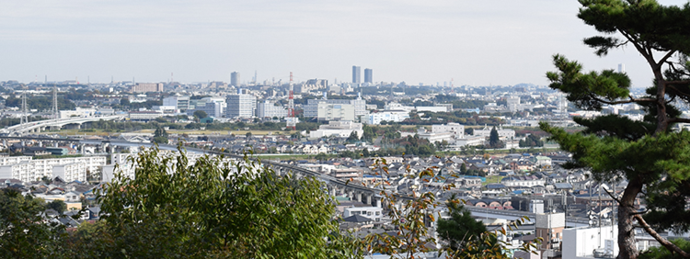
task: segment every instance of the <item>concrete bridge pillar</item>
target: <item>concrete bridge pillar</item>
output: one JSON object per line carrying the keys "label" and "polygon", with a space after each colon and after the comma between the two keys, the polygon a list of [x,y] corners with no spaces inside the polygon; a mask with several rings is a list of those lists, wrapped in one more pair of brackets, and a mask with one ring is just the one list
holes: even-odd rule
{"label": "concrete bridge pillar", "polygon": [[328,188],[331,196],[335,196],[333,197],[337,196],[337,192],[336,188],[335,188],[331,186],[328,187]]}
{"label": "concrete bridge pillar", "polygon": [[349,197],[351,201],[352,201],[356,200],[354,198],[354,193],[353,191],[349,191],[348,193],[348,197]]}
{"label": "concrete bridge pillar", "polygon": [[372,198],[373,194],[368,194],[364,197],[366,197],[365,200],[367,205],[372,205]]}
{"label": "concrete bridge pillar", "polygon": [[358,202],[362,202],[362,193],[356,193],[356,197]]}

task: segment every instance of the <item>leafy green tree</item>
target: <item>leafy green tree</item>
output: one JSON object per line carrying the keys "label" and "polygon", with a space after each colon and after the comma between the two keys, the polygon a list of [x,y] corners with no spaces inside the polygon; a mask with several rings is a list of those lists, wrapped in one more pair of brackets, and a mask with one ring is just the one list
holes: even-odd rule
{"label": "leafy green tree", "polygon": [[[419,191],[419,188],[412,187],[412,195],[406,199],[401,199],[401,195],[394,191],[385,191],[390,184],[386,179],[390,178],[388,164],[385,159],[376,159],[372,167],[373,173],[382,179],[375,186],[384,187],[380,194],[382,198],[382,202],[386,207],[392,224],[396,229],[396,234],[392,235],[388,233],[367,235],[364,242],[367,251],[389,254],[391,258],[415,258],[415,253],[432,251],[429,247],[435,245],[437,241],[431,234],[425,222],[433,222],[441,215],[433,212],[440,205],[435,194],[438,191],[444,191],[453,187],[452,185],[445,187],[440,190]],[[507,244],[496,239],[497,233],[483,231],[476,238],[465,240],[463,244],[456,249],[446,247],[440,250],[438,254],[445,253],[446,258],[494,258],[498,259],[509,258],[503,252],[506,248]],[[408,164],[405,176],[409,179],[420,179],[424,182],[438,181],[444,178],[436,173],[434,167],[428,168],[418,173],[412,173]],[[532,252],[536,250],[536,244],[540,240],[526,242],[519,250]],[[520,219],[510,226],[511,230],[526,219]],[[501,230],[502,234],[506,234],[506,230]]]}
{"label": "leafy green tree", "polygon": [[154,143],[164,144],[168,144],[168,134],[166,130],[158,126],[154,132]]}
{"label": "leafy green tree", "polygon": [[111,233],[113,242],[111,249],[117,257],[148,258],[203,258],[212,257],[253,258],[320,258],[333,257],[345,253],[328,245],[328,239],[338,239],[330,234],[338,232],[338,223],[332,219],[336,203],[323,190],[321,181],[308,177],[299,180],[289,175],[280,177],[271,169],[248,159],[230,162],[221,157],[200,157],[195,164],[190,164],[184,154],[178,157],[161,154],[157,148],[141,153],[129,161],[136,164],[135,178],[128,178],[120,174],[99,193],[107,231]]}
{"label": "leafy green tree", "polygon": [[531,134],[526,137],[525,140],[520,140],[519,145],[521,147],[541,147],[545,144],[543,142],[538,136]]}
{"label": "leafy green tree", "polygon": [[[581,6],[578,17],[604,35],[591,37],[584,40],[585,44],[595,49],[597,55],[603,56],[613,49],[631,45],[649,66],[653,76],[653,85],[647,88],[646,96],[637,97],[630,94],[631,83],[627,75],[609,70],[598,72],[583,72],[583,66],[560,55],[554,55],[554,63],[558,71],[547,73],[551,88],[567,93],[567,99],[583,110],[601,110],[603,105],[634,103],[643,107],[646,113],[643,121],[632,121],[625,117],[614,115],[603,116],[588,120],[579,118],[574,120],[587,129],[577,133],[569,133],[544,123],[540,125],[543,130],[551,134],[563,149],[573,154],[573,162],[568,166],[590,168],[595,178],[600,181],[617,181],[626,179],[628,183],[621,196],[613,196],[618,202],[618,242],[620,258],[637,258],[638,252],[635,245],[634,220],[667,249],[688,258],[689,254],[659,235],[657,231],[668,229],[688,230],[690,226],[690,213],[686,210],[690,189],[690,135],[689,131],[673,132],[672,127],[677,123],[690,121],[679,116],[678,104],[687,104],[690,99],[690,65],[687,61],[687,56],[690,52],[690,36],[687,29],[690,25],[690,5],[679,6],[663,6],[652,0],[627,1],[619,0],[580,0]],[[649,212],[643,215],[635,206],[635,200],[639,197],[645,199]],[[671,200],[675,197],[684,197],[676,199],[677,203],[660,201]]]}
{"label": "leafy green tree", "polygon": [[42,213],[45,209],[42,199],[35,199],[30,195],[25,197],[17,190],[10,188],[0,189],[0,255],[4,258],[60,258],[61,250],[61,241],[65,234],[64,228],[58,223],[46,223]]}
{"label": "leafy green tree", "polygon": [[315,156],[315,159],[321,162],[321,161],[328,160],[328,155],[327,155],[323,153],[320,153]]}
{"label": "leafy green tree", "polygon": [[[437,233],[440,238],[449,242],[450,248],[454,250],[461,249],[465,242],[474,239],[478,239],[482,233],[486,232],[487,230],[483,223],[483,222],[475,220],[472,216],[470,211],[464,208],[460,201],[455,198],[455,194],[445,203],[450,215],[450,219],[439,219],[437,229]],[[494,243],[498,240],[494,240]]]}
{"label": "leafy green tree", "polygon": [[[673,253],[667,249],[663,247],[651,247],[650,249],[640,254],[639,259],[680,259],[685,257],[677,253]],[[690,251],[690,242],[682,238],[677,238],[670,241],[676,246],[685,251]]]}
{"label": "leafy green tree", "polygon": [[45,207],[47,208],[45,209],[52,209],[56,211],[61,214],[67,209],[67,206],[65,202],[61,200],[53,200],[53,201],[46,203]]}
{"label": "leafy green tree", "polygon": [[208,117],[208,115],[205,111],[201,110],[196,110],[195,112],[194,110],[193,116],[197,118],[202,119]]}
{"label": "leafy green tree", "polygon": [[490,132],[489,143],[490,147],[495,147],[499,145],[500,140],[496,127],[494,126]]}
{"label": "leafy green tree", "polygon": [[352,131],[346,141],[350,143],[353,143],[359,140],[359,138],[356,131]]}

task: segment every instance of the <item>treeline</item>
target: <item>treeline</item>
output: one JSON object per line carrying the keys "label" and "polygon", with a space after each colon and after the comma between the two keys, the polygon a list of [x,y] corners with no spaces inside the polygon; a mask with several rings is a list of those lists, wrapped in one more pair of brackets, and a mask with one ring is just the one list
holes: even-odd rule
{"label": "treeline", "polygon": [[[193,122],[185,124],[181,123],[173,123],[179,118],[174,117],[160,118],[154,121],[146,123],[144,122],[122,121],[107,121],[101,120],[83,124],[83,129],[98,129],[106,131],[133,131],[145,129],[155,129],[159,127],[168,127],[169,129],[184,130],[197,130],[203,128],[207,130],[269,130],[280,131],[285,129],[285,122],[271,122],[251,123],[239,122],[233,123],[229,122],[225,123],[201,123]],[[296,130],[300,131],[311,130],[316,130],[322,124],[315,122],[301,122],[296,125]]]}
{"label": "treeline", "polygon": [[437,147],[436,145],[431,143],[427,140],[418,138],[418,136],[409,136],[406,138],[400,138],[393,141],[395,147],[383,148],[376,151],[370,151],[367,149],[358,152],[350,151],[345,151],[339,154],[342,157],[349,157],[355,159],[367,157],[400,156],[404,154],[425,157],[435,154]]}
{"label": "treeline", "polygon": [[[52,110],[53,101],[52,100],[52,96],[40,95],[30,95],[26,97],[27,103],[27,109],[36,109],[39,111],[43,111]],[[58,110],[75,110],[76,105],[72,102],[65,99],[63,95],[58,95],[57,102],[58,100]],[[10,107],[16,107],[21,108],[22,101],[20,96],[10,95],[5,101],[5,106]]]}
{"label": "treeline", "polygon": [[498,118],[492,117],[481,117],[477,114],[459,110],[452,112],[423,112],[424,119],[417,113],[411,113],[409,118],[398,124],[407,125],[422,125],[443,124],[451,122],[454,122],[465,125],[483,125],[496,126],[504,123],[504,121]]}
{"label": "treeline", "polygon": [[159,100],[147,100],[143,102],[130,102],[128,98],[124,98],[120,100],[120,104],[118,105],[119,104],[112,105],[113,110],[114,109],[125,110],[138,110],[141,108],[152,109],[154,105],[155,106],[161,106],[163,101]]}

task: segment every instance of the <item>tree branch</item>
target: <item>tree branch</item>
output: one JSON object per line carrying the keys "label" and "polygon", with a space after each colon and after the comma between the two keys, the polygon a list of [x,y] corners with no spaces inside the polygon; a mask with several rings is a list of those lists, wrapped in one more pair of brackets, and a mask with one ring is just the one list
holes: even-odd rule
{"label": "tree branch", "polygon": [[667,86],[674,85],[690,85],[690,80],[672,80],[670,81],[665,81],[665,83]]}
{"label": "tree branch", "polygon": [[654,102],[658,101],[656,99],[648,98],[641,98],[637,99],[632,97],[633,96],[629,96],[629,100],[623,101],[624,100],[618,101],[608,101],[595,96],[594,94],[590,94],[590,97],[595,100],[599,102],[611,105],[620,104],[634,103],[641,102]]}
{"label": "tree branch", "polygon": [[654,60],[650,53],[647,53],[646,49],[642,46],[634,39],[632,38],[634,37],[625,31],[619,29],[618,31],[632,43],[638,51],[647,61],[653,69],[656,69],[658,66]]}
{"label": "tree branch", "polygon": [[663,56],[657,64],[659,66],[660,66],[669,58],[674,54],[675,54],[676,50],[671,50],[673,51],[669,51],[664,57]]}
{"label": "tree branch", "polygon": [[653,229],[651,227],[643,218],[641,215],[637,214],[633,216],[647,233],[648,233],[653,237],[661,244],[669,250],[673,252],[677,253],[683,257],[688,258],[690,258],[690,254],[689,254],[685,251],[681,249],[677,246],[666,239],[662,237]]}
{"label": "tree branch", "polygon": [[612,194],[611,192],[604,188],[600,188],[602,189],[613,199],[617,202],[619,203],[617,204],[621,204],[621,201]]}
{"label": "tree branch", "polygon": [[690,123],[690,119],[684,118],[672,118],[667,121],[670,123]]}

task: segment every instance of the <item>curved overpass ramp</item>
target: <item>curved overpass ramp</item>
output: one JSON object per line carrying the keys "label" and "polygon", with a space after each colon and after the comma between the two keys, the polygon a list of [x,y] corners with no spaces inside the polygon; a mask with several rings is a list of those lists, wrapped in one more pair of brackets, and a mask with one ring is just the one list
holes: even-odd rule
{"label": "curved overpass ramp", "polygon": [[102,120],[110,121],[111,120],[120,120],[124,119],[127,115],[113,115],[111,116],[90,117],[82,118],[55,119],[36,121],[20,124],[4,128],[0,132],[11,135],[19,135],[27,133],[35,133],[43,131],[50,128],[61,128],[66,125],[71,124],[76,124],[80,125],[87,122],[92,122]]}

